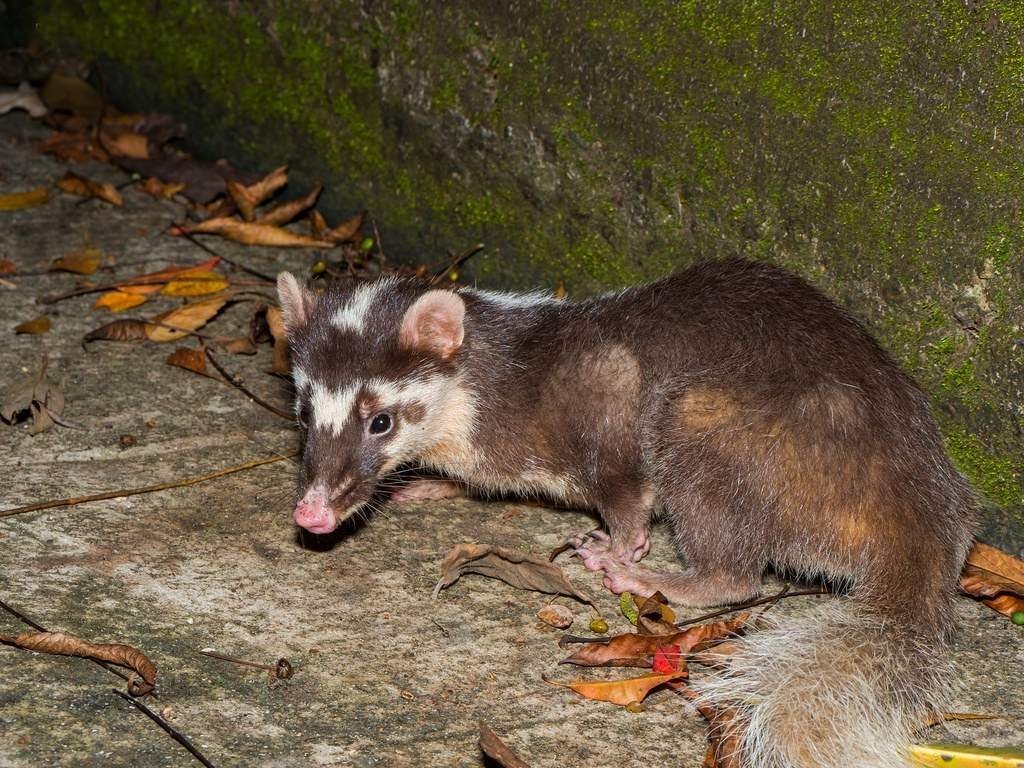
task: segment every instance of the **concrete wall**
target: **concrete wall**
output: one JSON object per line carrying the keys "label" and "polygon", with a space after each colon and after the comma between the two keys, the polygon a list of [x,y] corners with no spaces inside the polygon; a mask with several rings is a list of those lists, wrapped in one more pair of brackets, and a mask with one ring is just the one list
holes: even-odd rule
{"label": "concrete wall", "polygon": [[913,4],[872,0],[579,2],[274,0],[260,2],[167,0],[39,0],[34,4],[36,35],[48,44],[99,60],[112,89],[127,105],[169,110],[188,120],[199,147],[265,168],[288,160],[296,170],[327,182],[329,204],[340,210],[371,207],[391,255],[436,257],[479,240],[488,246],[474,267],[482,282],[527,285],[563,279],[571,292],[582,293],[661,274],[700,255],[743,254],[793,267],[851,307],[933,394],[951,454],[994,506],[990,526],[1010,525],[1003,540],[1020,537],[1024,492],[1024,328],[1022,197],[1024,190],[1024,6],[1017,0],[932,0]]}

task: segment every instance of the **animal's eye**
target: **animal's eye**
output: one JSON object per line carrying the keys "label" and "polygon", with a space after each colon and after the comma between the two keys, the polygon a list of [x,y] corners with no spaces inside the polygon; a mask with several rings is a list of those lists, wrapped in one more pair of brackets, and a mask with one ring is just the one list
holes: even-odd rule
{"label": "animal's eye", "polygon": [[308,429],[309,413],[309,407],[307,403],[300,408],[297,415],[297,419],[299,426],[303,429]]}
{"label": "animal's eye", "polygon": [[369,429],[370,433],[374,435],[382,435],[388,433],[392,427],[392,420],[389,414],[385,413],[378,413],[372,420]]}

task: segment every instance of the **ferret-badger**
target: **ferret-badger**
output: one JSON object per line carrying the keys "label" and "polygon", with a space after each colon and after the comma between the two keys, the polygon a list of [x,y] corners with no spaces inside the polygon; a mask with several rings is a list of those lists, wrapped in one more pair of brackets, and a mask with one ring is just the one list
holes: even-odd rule
{"label": "ferret-badger", "polygon": [[[958,575],[972,536],[976,497],[946,457],[925,395],[854,319],[800,277],[767,265],[736,259],[704,262],[657,282],[584,301],[431,287],[421,281],[390,278],[314,294],[285,272],[277,284],[292,356],[298,420],[306,436],[295,522],[314,533],[328,533],[370,499],[382,475],[413,461],[482,492],[533,494],[600,513],[608,529],[569,538],[587,568],[601,571],[610,590],[649,594],[659,590],[677,605],[704,606],[742,601],[755,595],[768,566],[849,586],[848,596],[744,638],[728,670],[701,688],[708,701],[742,710],[744,765],[756,768],[853,766],[883,768],[902,765],[910,729],[921,724],[949,678],[945,647]],[[648,526],[655,511],[667,518],[686,568],[676,573],[657,572],[638,564],[649,548]]]}

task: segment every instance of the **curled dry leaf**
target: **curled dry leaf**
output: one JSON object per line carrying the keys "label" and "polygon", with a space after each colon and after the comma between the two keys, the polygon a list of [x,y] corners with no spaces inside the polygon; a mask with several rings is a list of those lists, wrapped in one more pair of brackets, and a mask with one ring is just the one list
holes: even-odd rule
{"label": "curled dry leaf", "polygon": [[280,226],[288,223],[315,204],[322,191],[322,186],[317,184],[308,194],[301,198],[277,205],[256,218],[256,223],[274,226]]}
{"label": "curled dry leaf", "polygon": [[267,307],[266,318],[269,330],[274,340],[271,372],[286,375],[290,372],[289,350],[281,310],[277,307]]}
{"label": "curled dry leaf", "polygon": [[7,258],[0,258],[0,276],[15,274],[17,270],[16,264],[11,260]]}
{"label": "curled dry leaf", "polygon": [[479,746],[482,752],[503,768],[529,768],[528,764],[512,751],[487,725],[480,723]]}
{"label": "curled dry leaf", "polygon": [[206,365],[207,358],[202,349],[184,348],[179,348],[171,353],[166,360],[167,364],[175,367],[179,367],[207,377],[214,378],[208,373]]}
{"label": "curled dry leaf", "polygon": [[29,433],[35,435],[51,427],[56,423],[67,425],[60,420],[66,402],[61,389],[47,380],[46,376],[48,364],[47,358],[43,356],[38,371],[18,381],[5,393],[0,403],[0,418],[11,425],[27,416],[31,418],[32,422],[29,428]]}
{"label": "curled dry leaf", "polygon": [[318,240],[298,233],[294,233],[279,227],[252,222],[243,222],[233,218],[223,218],[207,219],[209,220],[185,227],[172,228],[170,234],[215,234],[243,244],[279,247],[307,247],[327,249],[334,247],[334,243],[324,240]]}
{"label": "curled dry leaf", "polygon": [[170,199],[184,190],[186,185],[183,183],[177,183],[173,182],[167,183],[163,182],[156,177],[150,176],[143,182],[139,184],[139,189],[153,197],[159,199]]}
{"label": "curled dry leaf", "polygon": [[321,239],[328,228],[325,219],[316,209],[309,212],[309,221],[311,232],[314,238]]}
{"label": "curled dry leaf", "polygon": [[556,604],[550,604],[541,608],[537,613],[537,617],[544,623],[550,626],[560,629],[565,629],[572,625],[574,618],[572,611],[567,606]]}
{"label": "curled dry leaf", "polygon": [[48,332],[51,328],[51,320],[49,316],[45,315],[41,315],[33,319],[21,323],[14,328],[16,334],[43,334]]}
{"label": "curled dry leaf", "polygon": [[56,183],[57,187],[67,193],[83,197],[100,199],[116,206],[123,206],[123,199],[120,193],[111,183],[100,183],[68,171]]}
{"label": "curled dry leaf", "polygon": [[471,573],[501,580],[513,587],[550,594],[562,594],[592,605],[592,599],[572,584],[559,568],[543,559],[505,548],[489,545],[465,543],[454,546],[446,555],[441,566],[442,575],[432,594],[436,598],[441,591],[454,583],[463,575]]}
{"label": "curled dry leaf", "polygon": [[650,692],[661,685],[686,678],[688,674],[684,669],[680,671],[667,674],[649,674],[623,680],[599,681],[578,680],[567,683],[560,683],[543,678],[547,682],[553,685],[570,688],[579,694],[589,699],[607,702],[621,706],[643,701]]}
{"label": "curled dry leaf", "polygon": [[165,284],[160,291],[166,295],[184,297],[193,297],[214,294],[229,288],[229,281],[217,272],[195,269],[187,270]]}
{"label": "curled dry leaf", "polygon": [[987,544],[977,542],[969,553],[961,578],[961,588],[969,594],[980,599],[989,607],[1006,616],[1012,616],[1015,612],[1024,610],[1024,561]]}
{"label": "curled dry leaf", "polygon": [[175,309],[152,318],[146,332],[149,339],[156,342],[163,342],[177,340],[199,329],[220,312],[229,299],[229,294],[216,297],[184,305]]}
{"label": "curled dry leaf", "polygon": [[50,192],[48,188],[44,187],[40,187],[24,192],[0,195],[0,211],[13,211],[26,209],[36,207],[45,204],[50,198]]}
{"label": "curled dry leaf", "polygon": [[148,694],[155,686],[157,670],[155,664],[141,651],[129,645],[91,643],[69,634],[58,632],[27,632],[13,636],[0,634],[0,642],[38,653],[72,656],[94,659],[130,668],[140,677],[129,680],[129,692],[133,697]]}
{"label": "curled dry leaf", "polygon": [[349,218],[333,229],[324,232],[324,239],[336,244],[354,241],[357,237],[364,223],[367,213],[366,211],[362,211]]}
{"label": "curled dry leaf", "polygon": [[226,188],[228,193],[234,201],[239,211],[246,222],[252,222],[254,218],[255,208],[271,197],[278,190],[287,183],[287,166],[282,166],[274,169],[259,181],[247,186],[232,180],[227,181]]}
{"label": "curled dry leaf", "polygon": [[239,337],[219,342],[220,347],[230,354],[243,355],[255,355],[258,351],[256,346],[250,338],[246,337]]}
{"label": "curled dry leaf", "polygon": [[96,272],[102,262],[102,252],[94,247],[86,247],[67,253],[63,256],[55,259],[50,268],[53,271],[64,271],[82,275],[90,275]]}
{"label": "curled dry leaf", "polygon": [[83,338],[83,342],[102,341],[110,341],[127,342],[142,341],[147,338],[147,323],[142,320],[126,318],[112,321],[101,326],[87,333]]}
{"label": "curled dry leaf", "polygon": [[172,266],[154,272],[141,275],[118,282],[114,287],[121,291],[138,294],[149,294],[159,292],[163,285],[171,280],[191,272],[198,272],[202,273],[211,271],[220,263],[220,257],[216,256],[194,266]]}
{"label": "curled dry leaf", "polygon": [[632,596],[637,610],[637,620],[636,625],[639,632],[652,635],[662,635],[673,634],[677,631],[675,625],[676,617],[675,613],[669,606],[667,600],[661,592],[656,592],[647,598]]}
{"label": "curled dry leaf", "polygon": [[722,640],[741,632],[750,616],[748,611],[727,620],[693,626],[670,635],[624,634],[613,637],[606,641],[587,643],[560,663],[584,666],[624,666],[647,667],[651,666],[653,654],[658,647],[671,645],[678,646],[681,654],[701,652]]}

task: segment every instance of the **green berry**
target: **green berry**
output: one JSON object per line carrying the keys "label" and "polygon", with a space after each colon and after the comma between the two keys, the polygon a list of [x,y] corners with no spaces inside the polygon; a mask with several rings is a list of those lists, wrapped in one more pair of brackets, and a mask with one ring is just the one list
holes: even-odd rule
{"label": "green berry", "polygon": [[1024,611],[1016,611],[1011,614],[1011,621],[1015,624],[1019,626],[1024,626]]}
{"label": "green berry", "polygon": [[608,624],[603,618],[594,618],[590,620],[589,627],[590,631],[599,634],[606,634],[610,628]]}
{"label": "green berry", "polygon": [[362,240],[360,247],[365,252],[369,252],[374,246],[375,240],[371,237],[367,237]]}

